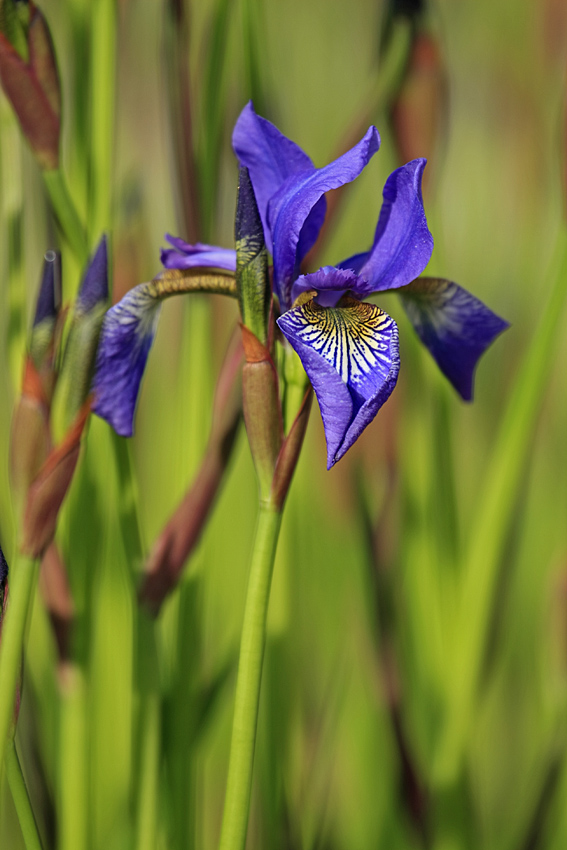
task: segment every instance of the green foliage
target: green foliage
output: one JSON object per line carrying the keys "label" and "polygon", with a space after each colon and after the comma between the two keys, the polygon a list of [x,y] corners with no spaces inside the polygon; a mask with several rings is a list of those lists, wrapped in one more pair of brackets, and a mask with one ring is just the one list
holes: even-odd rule
{"label": "green foliage", "polygon": [[[474,406],[462,405],[417,345],[402,311],[387,303],[399,324],[404,363],[397,391],[354,450],[328,474],[319,414],[314,411],[282,526],[271,596],[248,847],[269,850],[403,850],[464,848],[561,850],[567,842],[567,670],[566,405],[564,389],[566,251],[561,199],[558,128],[563,123],[562,83],[564,46],[552,16],[556,3],[439,3],[429,24],[444,58],[451,96],[443,158],[430,163],[436,178],[424,201],[436,247],[428,273],[449,275],[513,323],[479,366]],[[45,599],[38,591],[30,617],[17,747],[43,847],[98,850],[211,848],[217,846],[225,788],[236,666],[258,489],[248,448],[240,439],[213,515],[177,589],[153,623],[138,606],[137,591],[147,551],[198,471],[208,436],[214,383],[238,309],[232,300],[195,296],[167,301],[137,413],[135,436],[129,446],[93,417],[56,535],[75,603],[70,657],[60,659]],[[112,234],[115,296],[157,273],[164,231],[184,234],[173,207],[182,167],[168,159],[162,45],[163,4],[45,0],[42,6],[55,42],[64,98],[61,170],[48,177],[47,191],[62,234],[64,301],[75,293],[88,248],[104,227]],[[335,144],[384,87],[375,64],[381,10],[374,1],[271,3],[179,0],[189,18],[184,59],[191,95],[200,238],[231,246],[238,170],[228,147],[233,119],[249,96],[320,164],[336,154]],[[11,415],[42,257],[54,238],[38,171],[3,99],[0,105],[0,274],[5,284],[0,291],[0,539],[10,565],[14,562],[15,532],[7,467]],[[397,160],[387,114],[377,109],[372,116],[382,136],[382,149],[347,197],[321,263],[368,247],[379,208],[381,186]],[[25,845],[8,783],[3,781],[0,808],[0,847],[21,850]],[[304,393],[284,399],[288,426]],[[393,79],[403,63],[391,53]]]}

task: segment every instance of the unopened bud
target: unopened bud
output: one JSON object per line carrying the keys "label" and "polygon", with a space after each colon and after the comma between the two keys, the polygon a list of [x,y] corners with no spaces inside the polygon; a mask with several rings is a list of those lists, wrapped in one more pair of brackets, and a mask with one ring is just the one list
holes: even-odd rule
{"label": "unopened bud", "polygon": [[88,398],[95,364],[96,355],[102,323],[108,304],[108,266],[106,237],[103,237],[89,265],[76,300],[57,388],[55,426],[59,438],[64,435],[69,425],[77,416]]}
{"label": "unopened bud", "polygon": [[70,485],[79,456],[81,436],[90,410],[90,403],[86,402],[78,414],[61,444],[52,449],[28,491],[25,510],[22,537],[20,543],[22,552],[32,558],[40,557],[53,538],[55,533],[59,511]]}
{"label": "unopened bud", "polygon": [[8,565],[2,550],[0,546],[0,635],[7,593],[8,575]]}
{"label": "unopened bud", "polygon": [[60,257],[53,251],[48,251],[45,256],[42,278],[37,301],[34,321],[29,335],[28,352],[25,362],[22,389],[13,417],[10,447],[10,464],[12,491],[20,507],[28,489],[48,455],[51,445],[49,422],[50,406],[56,379],[55,354],[60,298]]}
{"label": "unopened bud", "polygon": [[53,43],[45,18],[33,2],[25,3],[14,0],[2,0],[0,8],[0,78],[3,88],[17,115],[23,132],[41,167],[47,170],[59,168],[60,115],[61,111],[60,87]]}
{"label": "unopened bud", "polygon": [[47,380],[51,379],[51,386],[45,386],[46,392],[50,400],[53,388],[53,381],[55,348],[61,299],[61,269],[60,254],[50,249],[45,255],[41,284],[36,304],[36,309],[33,323],[29,338],[29,354],[37,371]]}
{"label": "unopened bud", "polygon": [[264,345],[268,338],[268,325],[271,302],[271,290],[268,273],[266,250],[262,223],[258,209],[254,192],[247,168],[242,167],[239,171],[239,180],[235,226],[235,235],[237,259],[236,280],[242,322]]}

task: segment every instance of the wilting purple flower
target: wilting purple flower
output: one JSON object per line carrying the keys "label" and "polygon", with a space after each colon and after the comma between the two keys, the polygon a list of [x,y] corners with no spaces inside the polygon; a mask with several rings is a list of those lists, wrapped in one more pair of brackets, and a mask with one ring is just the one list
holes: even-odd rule
{"label": "wilting purple flower", "polygon": [[[416,159],[393,172],[385,183],[381,210],[371,249],[309,275],[299,275],[301,262],[318,237],[326,213],[325,193],[355,179],[378,149],[380,140],[373,126],[356,146],[320,170],[297,145],[281,134],[274,125],[256,114],[250,102],[243,110],[233,132],[233,146],[241,166],[248,169],[262,222],[266,244],[273,257],[273,283],[282,314],[277,321],[280,329],[299,356],[319,400],[327,441],[329,468],[344,455],[385,402],[395,386],[399,370],[398,333],[395,321],[377,307],[360,300],[375,292],[397,291],[418,335],[462,397],[470,401],[474,369],[481,354],[507,324],[475,298],[450,281],[418,278],[430,259],[433,243],[423,208],[421,182],[426,160]],[[207,245],[192,245],[167,237],[174,248],[162,251],[162,261],[168,269],[204,266],[235,270],[236,252]],[[133,323],[146,331],[145,341],[153,339],[153,327],[143,319],[137,306],[121,332],[113,323],[114,344],[119,333],[125,345]],[[131,424],[141,371],[137,355],[130,374],[137,382],[134,391],[124,386],[124,398],[130,390],[127,418]],[[127,343],[130,352],[144,352],[143,367],[148,347],[141,342],[144,334],[136,330],[136,342]],[[127,311],[137,298],[136,290],[122,301]]]}

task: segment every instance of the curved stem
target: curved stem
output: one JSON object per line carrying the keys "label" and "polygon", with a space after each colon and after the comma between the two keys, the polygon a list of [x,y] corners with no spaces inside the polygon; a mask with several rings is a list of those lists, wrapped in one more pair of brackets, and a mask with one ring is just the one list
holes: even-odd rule
{"label": "curved stem", "polygon": [[261,504],[250,571],[241,641],[228,777],[220,845],[220,850],[244,850],[248,823],[262,668],[265,642],[267,614],[273,567],[282,514],[266,504]]}
{"label": "curved stem", "polygon": [[73,201],[69,193],[63,173],[59,168],[53,170],[43,171],[43,176],[52,207],[62,233],[82,270],[88,258],[88,245],[85,231]]}
{"label": "curved stem", "polygon": [[6,775],[25,844],[26,850],[42,850],[42,845],[27,788],[14,742],[12,739],[7,745],[6,754]]}
{"label": "curved stem", "polygon": [[6,614],[2,624],[2,637],[0,649],[0,768],[3,762],[5,750],[14,714],[14,704],[18,674],[20,669],[26,621],[33,593],[37,571],[37,560],[20,555],[10,577],[10,591]]}

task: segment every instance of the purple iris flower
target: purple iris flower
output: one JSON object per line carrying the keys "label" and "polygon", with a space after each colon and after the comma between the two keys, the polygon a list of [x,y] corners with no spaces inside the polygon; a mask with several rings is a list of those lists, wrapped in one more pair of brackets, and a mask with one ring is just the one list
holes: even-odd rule
{"label": "purple iris flower", "polygon": [[[395,170],[385,182],[382,205],[372,246],[368,251],[311,274],[300,275],[300,264],[318,237],[326,212],[325,192],[355,180],[380,146],[378,130],[372,126],[358,144],[327,166],[317,169],[306,154],[267,120],[257,115],[250,102],[239,116],[233,134],[233,147],[240,164],[248,169],[262,221],[266,244],[273,257],[273,284],[282,312],[276,323],[299,356],[317,396],[325,428],[329,468],[341,458],[368,425],[394,389],[399,372],[398,329],[393,319],[374,305],[361,301],[372,293],[396,290],[416,331],[440,367],[464,399],[472,399],[473,373],[479,357],[507,324],[474,297],[451,281],[418,278],[428,263],[434,246],[423,209],[421,182],[426,160],[419,158]],[[110,312],[103,334],[95,387],[98,400],[94,411],[119,410],[108,419],[114,424],[120,418],[124,433],[130,433],[139,383],[156,325],[138,307],[136,289]],[[208,266],[233,271],[237,262],[235,251],[207,245],[192,245],[168,236],[172,248],[162,250],[162,262],[168,270]],[[123,392],[113,383],[113,405],[108,405],[98,390],[112,364],[107,352],[121,349],[128,360],[130,381]],[[117,392],[129,402],[119,405]]]}

